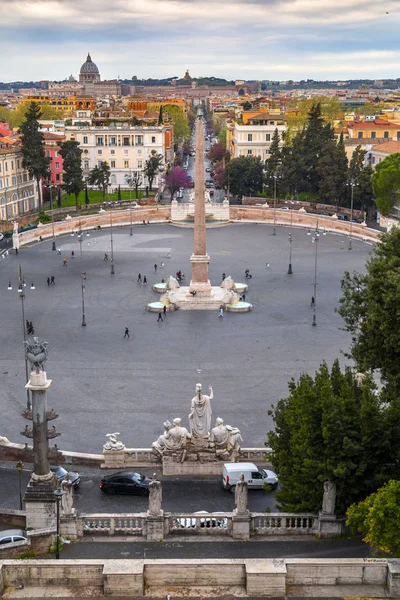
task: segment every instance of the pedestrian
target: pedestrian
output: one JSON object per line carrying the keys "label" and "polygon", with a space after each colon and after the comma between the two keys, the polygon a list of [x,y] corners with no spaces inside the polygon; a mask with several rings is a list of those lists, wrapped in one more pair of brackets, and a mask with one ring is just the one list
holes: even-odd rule
{"label": "pedestrian", "polygon": [[143,285],[147,284],[147,279],[145,274],[143,277]]}
{"label": "pedestrian", "polygon": [[108,256],[106,252],[104,255],[104,259],[102,260],[107,261],[108,261]]}
{"label": "pedestrian", "polygon": [[163,313],[165,317],[167,310],[167,309],[166,305],[164,305],[163,308]]}
{"label": "pedestrian", "polygon": [[241,301],[245,301],[246,297],[245,293],[243,293],[240,299]]}
{"label": "pedestrian", "polygon": [[157,272],[157,264],[154,264],[154,271]]}
{"label": "pedestrian", "polygon": [[222,273],[222,281],[224,281],[226,276],[225,273]]}
{"label": "pedestrian", "polygon": [[148,225],[150,225],[150,221],[148,219],[147,224]]}
{"label": "pedestrian", "polygon": [[159,310],[157,322],[162,321],[163,321],[162,312],[160,311]]}
{"label": "pedestrian", "polygon": [[43,240],[42,236],[40,234],[39,239],[41,243]]}
{"label": "pedestrian", "polygon": [[314,295],[313,297],[312,295],[311,302],[310,306],[313,307],[315,306],[315,300]]}
{"label": "pedestrian", "polygon": [[47,277],[47,285],[50,286],[50,277]]}
{"label": "pedestrian", "polygon": [[124,338],[128,337],[129,339],[130,335],[129,332],[129,328],[127,327],[125,327],[125,329]]}
{"label": "pedestrian", "polygon": [[137,282],[142,283],[142,278],[140,273],[139,273],[137,278]]}
{"label": "pedestrian", "polygon": [[29,320],[26,319],[26,329],[29,335],[29,328],[30,330],[29,324]]}
{"label": "pedestrian", "polygon": [[270,264],[267,262],[266,264],[266,268],[270,269],[268,268],[270,268]]}
{"label": "pedestrian", "polygon": [[219,309],[219,316],[220,318],[223,317],[223,305],[221,305]]}
{"label": "pedestrian", "polygon": [[144,219],[143,221],[143,225],[146,225],[146,221]]}
{"label": "pedestrian", "polygon": [[16,246],[15,251],[16,255],[18,255],[18,249]]}
{"label": "pedestrian", "polygon": [[167,254],[167,258],[170,259],[171,257],[171,255],[169,251]]}
{"label": "pedestrian", "polygon": [[55,278],[53,274],[51,277],[51,283],[54,287],[55,285]]}
{"label": "pedestrian", "polygon": [[29,332],[30,334],[34,334],[34,329],[32,321],[30,321],[29,324]]}
{"label": "pedestrian", "polygon": [[57,254],[60,255],[61,255],[61,247],[58,247],[57,250]]}
{"label": "pedestrian", "polygon": [[160,268],[164,268],[164,263],[162,262],[161,261]]}
{"label": "pedestrian", "polygon": [[74,250],[72,250],[71,253],[71,258],[73,259],[75,255]]}
{"label": "pedestrian", "polygon": [[64,256],[63,261],[63,266],[67,266],[67,260]]}

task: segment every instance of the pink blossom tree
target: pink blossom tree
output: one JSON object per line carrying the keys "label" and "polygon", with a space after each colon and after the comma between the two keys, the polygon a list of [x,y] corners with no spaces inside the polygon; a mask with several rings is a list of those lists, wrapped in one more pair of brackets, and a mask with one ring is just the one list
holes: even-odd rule
{"label": "pink blossom tree", "polygon": [[188,177],[186,171],[179,167],[175,167],[170,170],[166,176],[166,186],[170,192],[172,201],[175,194],[180,188],[188,188],[191,186],[191,182]]}

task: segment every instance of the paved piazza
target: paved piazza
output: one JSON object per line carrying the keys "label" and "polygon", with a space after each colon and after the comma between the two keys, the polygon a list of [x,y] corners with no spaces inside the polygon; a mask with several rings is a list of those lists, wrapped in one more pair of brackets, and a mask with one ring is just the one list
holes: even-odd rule
{"label": "paved piazza", "polygon": [[[110,263],[103,260],[105,251],[110,256],[110,230],[94,231],[82,242],[82,259],[77,236],[60,238],[57,243],[62,249],[62,256],[51,250],[51,241],[21,249],[19,255],[11,254],[0,263],[0,412],[1,434],[16,442],[26,441],[20,434],[26,422],[20,415],[26,404],[25,375],[22,345],[21,303],[17,291],[17,276],[20,262],[26,279],[25,315],[35,326],[35,334],[48,340],[50,351],[46,374],[53,380],[48,403],[61,414],[56,426],[63,432],[57,443],[63,449],[99,453],[107,433],[117,431],[126,445],[132,447],[149,447],[162,431],[163,422],[179,416],[186,427],[190,403],[197,380],[214,388],[213,419],[220,415],[228,423],[241,429],[245,446],[262,446],[272,424],[267,412],[271,405],[286,394],[288,380],[304,371],[313,373],[324,357],[330,364],[336,356],[346,363],[339,351],[348,349],[349,336],[340,329],[343,320],[333,311],[340,296],[340,281],[344,270],[363,269],[371,247],[356,240],[350,253],[347,238],[335,235],[320,236],[318,244],[318,272],[317,327],[312,327],[311,297],[313,293],[315,248],[305,229],[293,229],[293,276],[287,275],[289,253],[288,228],[277,227],[277,237],[272,236],[272,226],[240,224],[207,230],[208,250],[211,256],[210,277],[213,285],[219,285],[223,271],[238,281],[244,281],[244,272],[247,267],[253,275],[246,298],[255,306],[251,313],[226,315],[220,320],[216,312],[169,312],[162,323],[157,323],[157,314],[145,312],[146,303],[157,298],[150,285],[181,269],[189,280],[193,230],[165,225],[135,226],[131,238],[128,228],[114,228],[115,276],[110,275]],[[81,274],[84,270],[87,275],[85,299],[87,327],[81,327]],[[138,272],[147,276],[148,286],[136,282]],[[48,287],[45,278],[53,274],[57,285]],[[165,263],[164,269],[154,273],[154,263]],[[123,339],[125,325],[130,329],[130,339]],[[68,257],[68,267],[61,264],[64,256]],[[32,279],[37,290],[29,289]],[[6,290],[10,279],[13,291]],[[74,249],[75,259],[69,258]]]}

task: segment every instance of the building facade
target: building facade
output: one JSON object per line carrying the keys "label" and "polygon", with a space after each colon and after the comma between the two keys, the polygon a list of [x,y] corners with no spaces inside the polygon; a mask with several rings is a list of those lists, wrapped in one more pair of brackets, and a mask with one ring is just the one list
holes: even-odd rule
{"label": "building facade", "polygon": [[89,53],[86,60],[80,68],[79,83],[83,88],[83,92],[87,94],[93,95],[96,97],[111,96],[115,95],[116,96],[121,95],[121,86],[117,80],[101,81],[99,70],[96,64],[92,60]]}
{"label": "building facade", "polygon": [[[142,127],[138,126],[119,125],[99,127],[87,126],[69,126],[65,128],[65,139],[78,141],[83,152],[82,157],[82,164],[85,178],[89,177],[89,173],[95,166],[99,166],[103,162],[107,162],[111,168],[110,186],[119,186],[126,189],[130,188],[126,180],[135,172],[143,172],[146,160],[150,157],[153,151],[162,155],[165,163],[171,160],[173,149],[172,126],[167,125]],[[161,172],[154,179],[153,185],[158,188],[161,178]],[[142,188],[147,184],[144,176]]]}
{"label": "building facade", "polygon": [[227,149],[230,153],[232,158],[237,158],[241,156],[254,156],[259,157],[264,161],[269,155],[269,151],[275,130],[278,129],[281,140],[286,131],[286,125],[282,124],[278,125],[276,120],[272,120],[266,124],[255,125],[251,124],[241,125],[235,122],[227,123]]}
{"label": "building facade", "polygon": [[50,158],[51,160],[49,167],[50,171],[50,177],[49,182],[54,186],[58,186],[62,184],[63,163],[63,159],[59,152],[60,150],[60,145],[65,139],[65,135],[44,132],[44,149],[46,157]]}
{"label": "building facade", "polygon": [[18,148],[11,148],[9,149],[0,149],[0,221],[5,222],[11,221],[39,207],[39,199],[36,181],[30,178],[29,174],[22,166],[22,151]]}

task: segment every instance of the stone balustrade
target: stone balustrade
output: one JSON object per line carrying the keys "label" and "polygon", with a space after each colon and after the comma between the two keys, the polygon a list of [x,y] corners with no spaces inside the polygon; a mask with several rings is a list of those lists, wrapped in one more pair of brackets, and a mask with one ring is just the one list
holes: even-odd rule
{"label": "stone balustrade", "polygon": [[93,535],[97,534],[106,535],[135,535],[142,536],[146,522],[146,513],[140,513],[138,514],[82,514],[79,518],[80,523],[79,532],[84,535],[88,534]]}
{"label": "stone balustrade", "polygon": [[200,534],[211,535],[231,535],[232,531],[232,513],[214,513],[191,513],[171,514],[169,517],[169,534],[186,534],[192,535]]}
{"label": "stone balustrade", "polygon": [[318,518],[316,514],[310,513],[299,514],[281,513],[252,513],[251,531],[252,535],[292,535],[318,534]]}

